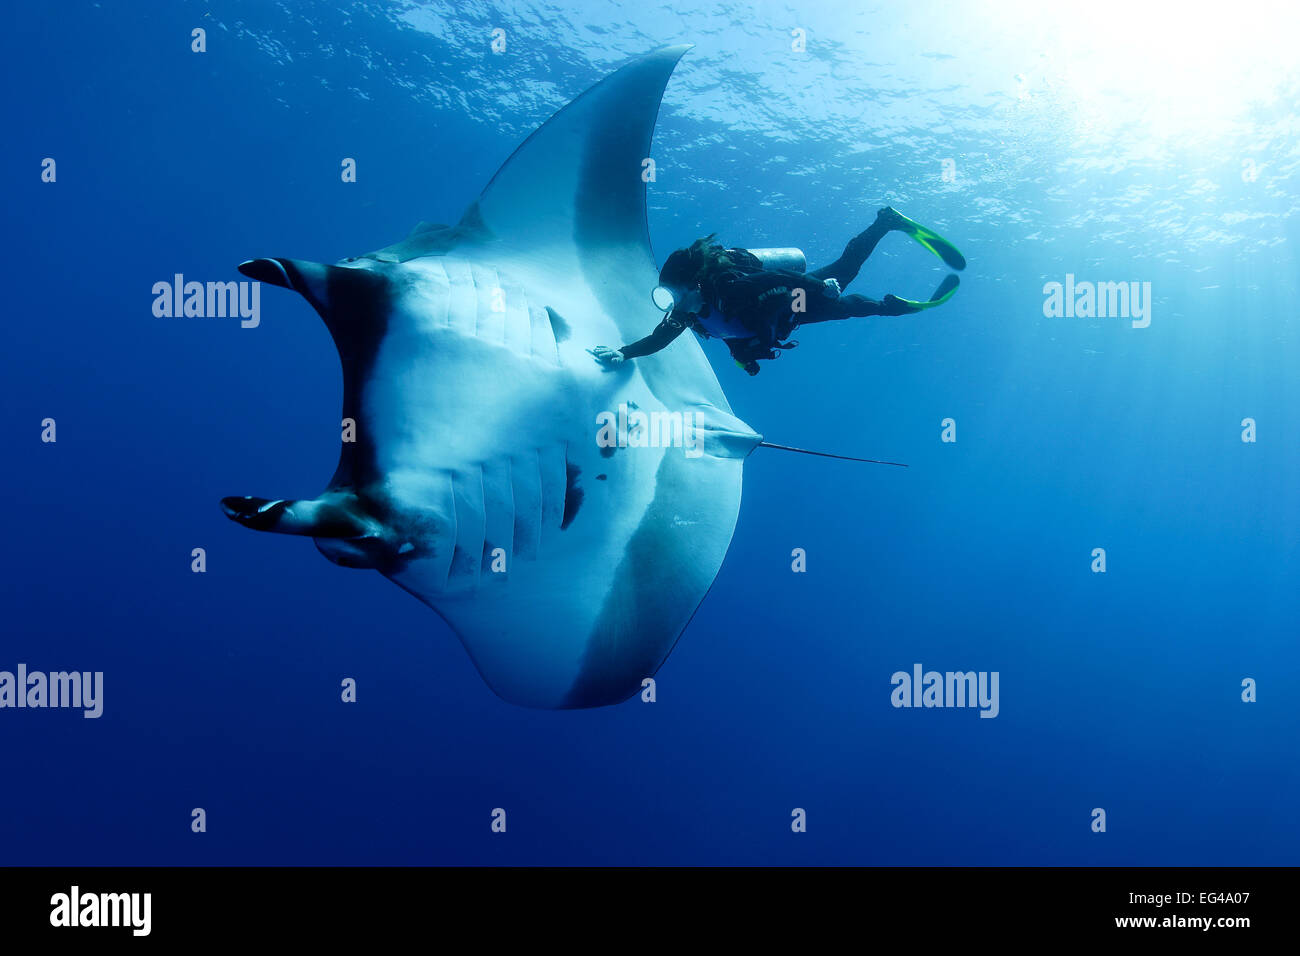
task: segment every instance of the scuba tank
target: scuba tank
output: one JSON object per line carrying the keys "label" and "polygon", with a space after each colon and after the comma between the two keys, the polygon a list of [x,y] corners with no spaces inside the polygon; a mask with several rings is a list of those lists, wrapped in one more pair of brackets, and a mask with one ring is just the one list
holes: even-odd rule
{"label": "scuba tank", "polygon": [[[746,274],[769,270],[782,270],[802,274],[806,269],[806,257],[800,249],[792,247],[753,249],[737,248],[725,250],[733,273]],[[755,337],[756,331],[748,327],[741,318],[725,314],[717,305],[716,292],[710,279],[706,278],[699,287],[707,306],[706,311],[695,319],[695,330],[706,335],[732,341],[748,340]],[[769,351],[772,345],[764,345],[763,354],[754,357],[773,358],[779,353]],[[775,349],[793,348],[797,343],[776,344]],[[741,363],[752,375],[750,367]]]}
{"label": "scuba tank", "polygon": [[763,270],[783,270],[801,273],[806,271],[806,257],[800,249],[791,247],[785,248],[762,248],[745,250],[760,261]]}
{"label": "scuba tank", "polygon": [[[749,249],[745,250],[758,261],[764,270],[781,270],[799,273],[806,273],[807,269],[806,257],[800,249],[794,247]],[[755,359],[777,359],[783,351],[795,348],[799,344],[795,339],[785,342],[775,341],[758,349],[757,353],[745,356],[745,362],[732,351],[737,364],[751,375],[757,374],[758,368]],[[797,326],[797,322],[792,322],[789,329],[784,335],[789,335]]]}
{"label": "scuba tank", "polygon": [[[757,373],[756,359],[773,359],[779,356],[780,351],[797,347],[798,341],[780,342],[798,326],[792,317],[784,331],[770,330],[766,336],[759,330],[749,328],[741,319],[724,314],[713,301],[714,293],[702,284],[701,291],[709,304],[709,311],[696,319],[697,332],[702,329],[706,335],[726,339],[736,363],[752,375]],[[726,250],[733,268],[742,273],[776,270],[803,274],[806,270],[807,262],[803,251],[794,247],[749,249],[739,248]],[[767,341],[772,338],[771,332],[776,332],[775,340]]]}

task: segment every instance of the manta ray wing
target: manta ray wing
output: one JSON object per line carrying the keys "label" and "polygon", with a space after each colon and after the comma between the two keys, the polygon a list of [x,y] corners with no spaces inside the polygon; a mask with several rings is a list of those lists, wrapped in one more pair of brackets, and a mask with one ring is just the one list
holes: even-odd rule
{"label": "manta ray wing", "polygon": [[312,501],[224,500],[228,516],[252,528],[310,535],[324,554],[344,566],[374,568],[439,612],[461,640],[486,682],[504,699],[530,707],[597,707],[626,699],[657,671],[710,587],[729,546],[739,509],[743,460],[762,438],[734,416],[697,341],[684,335],[662,352],[608,372],[585,352],[591,345],[639,338],[657,318],[647,297],[656,280],[646,224],[643,171],[663,90],[685,47],[670,47],[632,61],[562,109],[518,147],[455,227],[422,225],[397,245],[330,266],[285,259],[254,260],[239,267],[247,275],[297,290],[319,311],[335,339],[344,373],[344,414],[357,422],[356,442],[344,443],[338,470],[324,493]]}

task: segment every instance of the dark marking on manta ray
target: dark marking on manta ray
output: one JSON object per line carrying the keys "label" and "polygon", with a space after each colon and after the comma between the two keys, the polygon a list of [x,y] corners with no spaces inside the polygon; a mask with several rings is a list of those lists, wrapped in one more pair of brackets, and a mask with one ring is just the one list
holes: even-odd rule
{"label": "dark marking on manta ray", "polygon": [[605,458],[609,458],[613,456],[616,450],[614,445],[600,446],[600,455]]}
{"label": "dark marking on manta ray", "polygon": [[607,480],[607,474],[600,474],[596,476],[596,480],[601,481]]}
{"label": "dark marking on manta ray", "polygon": [[571,336],[571,328],[569,324],[560,314],[548,306],[544,310],[547,312],[555,339],[557,343],[566,341]]}
{"label": "dark marking on manta ray", "polygon": [[474,572],[473,556],[469,551],[456,546],[453,551],[451,566],[448,573],[450,578],[456,578],[466,576],[472,576]]}
{"label": "dark marking on manta ray", "polygon": [[566,487],[563,516],[561,526],[561,530],[567,529],[577,514],[584,499],[584,493],[577,483],[582,472],[579,467],[570,462],[566,462]]}

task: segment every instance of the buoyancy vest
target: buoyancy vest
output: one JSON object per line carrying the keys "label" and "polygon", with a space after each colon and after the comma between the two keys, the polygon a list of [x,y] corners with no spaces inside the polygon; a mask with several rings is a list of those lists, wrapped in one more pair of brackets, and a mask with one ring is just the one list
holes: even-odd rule
{"label": "buoyancy vest", "polygon": [[726,314],[716,307],[706,304],[701,312],[697,315],[696,322],[710,336],[724,339],[747,338],[754,336],[755,332],[747,327],[740,319]]}

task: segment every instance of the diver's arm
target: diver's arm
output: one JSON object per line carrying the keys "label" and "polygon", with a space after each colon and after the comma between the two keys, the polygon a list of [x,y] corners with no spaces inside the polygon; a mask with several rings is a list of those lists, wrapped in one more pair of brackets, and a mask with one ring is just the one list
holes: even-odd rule
{"label": "diver's arm", "polygon": [[619,351],[625,359],[637,358],[652,354],[663,349],[680,335],[685,327],[685,323],[666,317],[649,335],[638,341],[624,346]]}

